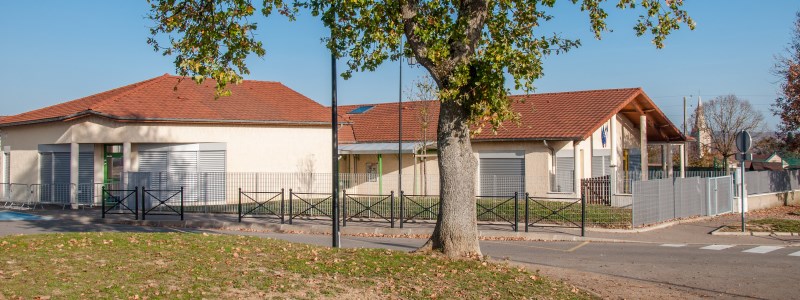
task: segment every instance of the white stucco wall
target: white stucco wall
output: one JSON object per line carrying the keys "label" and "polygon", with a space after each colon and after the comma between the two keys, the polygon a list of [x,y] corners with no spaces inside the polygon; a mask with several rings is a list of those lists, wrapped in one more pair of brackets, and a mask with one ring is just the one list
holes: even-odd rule
{"label": "white stucco wall", "polygon": [[228,172],[299,172],[302,164],[312,164],[316,173],[331,173],[330,129],[325,127],[299,126],[268,126],[203,124],[121,123],[98,117],[92,117],[66,122],[58,122],[10,127],[2,130],[4,144],[11,147],[11,182],[39,183],[39,163],[38,144],[67,144],[72,143],[95,144],[95,168],[96,178],[103,178],[102,155],[102,144],[120,144],[124,142],[132,142],[132,171],[138,170],[137,143],[226,143],[226,167]]}

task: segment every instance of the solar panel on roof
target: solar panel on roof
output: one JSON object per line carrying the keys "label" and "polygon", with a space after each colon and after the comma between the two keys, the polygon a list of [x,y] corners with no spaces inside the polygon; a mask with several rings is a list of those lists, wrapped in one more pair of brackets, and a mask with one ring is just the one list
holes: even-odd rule
{"label": "solar panel on roof", "polygon": [[365,112],[373,108],[375,106],[368,105],[370,106],[361,106],[354,109],[349,112],[348,114],[360,114]]}

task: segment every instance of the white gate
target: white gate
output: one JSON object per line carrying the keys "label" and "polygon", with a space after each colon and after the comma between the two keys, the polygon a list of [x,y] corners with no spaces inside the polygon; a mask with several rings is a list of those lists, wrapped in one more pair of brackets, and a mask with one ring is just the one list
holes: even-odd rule
{"label": "white gate", "polygon": [[712,216],[732,212],[734,205],[734,201],[733,197],[734,193],[732,176],[725,176],[723,177],[719,177],[707,178],[707,201],[706,206],[708,215]]}

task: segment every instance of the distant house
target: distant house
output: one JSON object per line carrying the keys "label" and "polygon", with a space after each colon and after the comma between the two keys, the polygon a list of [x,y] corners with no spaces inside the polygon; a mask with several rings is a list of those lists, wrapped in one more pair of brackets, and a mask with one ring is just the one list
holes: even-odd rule
{"label": "distant house", "polygon": [[[506,123],[494,133],[487,129],[472,138],[472,147],[479,165],[476,181],[479,195],[509,194],[527,192],[536,197],[580,197],[580,179],[608,176],[615,181],[617,194],[630,193],[630,176],[647,176],[647,157],[641,158],[648,145],[683,146],[686,139],[678,129],[640,88],[630,88],[511,96],[514,111],[521,115],[520,124]],[[379,186],[384,193],[397,188],[398,161],[398,103],[381,103],[339,107],[343,119],[349,122],[340,129],[346,137],[340,147],[340,168],[343,172],[368,173],[371,180],[352,185],[353,190],[365,185]],[[412,101],[403,104],[402,156],[403,190],[408,193],[438,192],[438,182],[424,182],[423,169],[434,178],[438,172],[435,150],[436,122],[431,122],[423,139],[420,110],[428,107],[433,120],[437,120],[439,105],[434,101]],[[437,185],[426,191],[422,191],[424,184]],[[664,147],[667,153],[674,147]]]}
{"label": "distant house", "polygon": [[78,195],[96,183],[113,183],[121,181],[123,172],[135,171],[150,172],[298,172],[302,171],[330,172],[330,109],[325,107],[277,82],[249,81],[230,86],[232,96],[214,99],[214,82],[209,80],[199,85],[188,78],[165,75],[71,101],[0,119],[0,142],[2,146],[2,182],[33,184],[78,186]]}

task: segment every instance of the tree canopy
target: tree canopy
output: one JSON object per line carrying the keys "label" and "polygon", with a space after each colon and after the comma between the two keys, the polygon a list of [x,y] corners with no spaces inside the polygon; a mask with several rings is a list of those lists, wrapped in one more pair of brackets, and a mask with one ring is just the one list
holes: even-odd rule
{"label": "tree canopy", "polygon": [[[254,4],[252,0],[149,0],[151,8],[150,18],[154,23],[148,43],[166,55],[174,55],[179,75],[192,76],[199,82],[207,77],[215,79],[221,94],[226,94],[225,86],[230,83],[238,83],[244,74],[250,74],[244,60],[249,54],[266,55],[263,42],[256,38],[257,23],[250,19],[257,13],[268,17],[276,12],[291,19],[304,11],[320,17],[332,35],[323,39],[337,57],[345,59],[348,67],[342,75],[346,78],[356,71],[372,71],[387,60],[394,60],[401,56],[414,56],[430,73],[439,86],[440,99],[460,101],[469,111],[471,121],[487,122],[495,126],[506,120],[515,118],[506,97],[509,91],[505,87],[506,76],[513,80],[515,88],[528,92],[533,91],[533,81],[543,75],[542,60],[547,55],[565,52],[580,45],[580,41],[554,33],[538,33],[537,26],[555,17],[547,11],[555,6],[556,0],[444,1],[324,1],[314,0],[302,1],[264,0]],[[650,35],[656,47],[663,47],[666,36],[684,24],[694,29],[694,22],[683,9],[681,0],[567,0],[586,13],[590,29],[598,39],[607,29],[608,8],[641,9],[641,15],[633,28],[636,35]],[[159,38],[160,34],[167,34],[166,41]]]}

